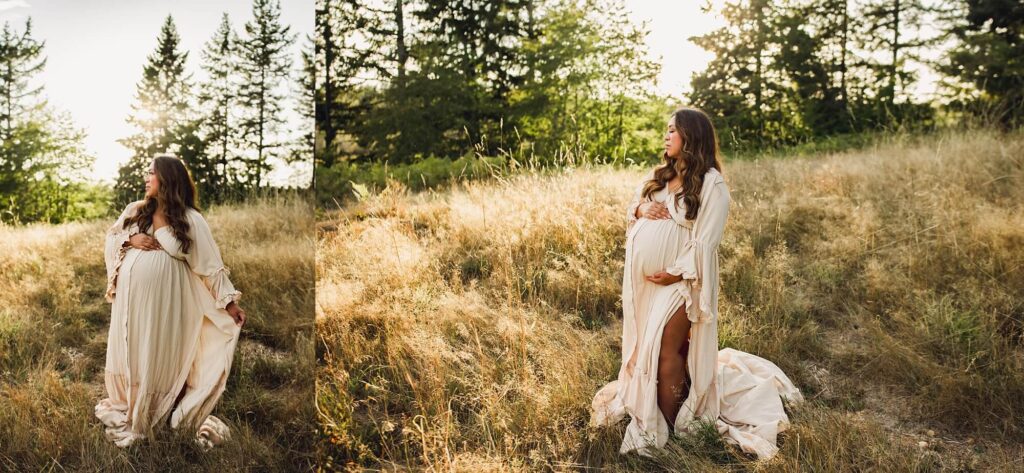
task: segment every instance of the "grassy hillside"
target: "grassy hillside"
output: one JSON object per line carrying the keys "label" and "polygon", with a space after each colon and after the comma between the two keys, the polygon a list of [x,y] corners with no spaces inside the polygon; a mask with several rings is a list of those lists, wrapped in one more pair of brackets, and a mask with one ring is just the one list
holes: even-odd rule
{"label": "grassy hillside", "polygon": [[0,226],[0,471],[236,471],[246,469],[265,471],[308,470],[315,461],[311,447],[315,438],[313,395],[313,225],[311,204],[292,199],[268,199],[245,206],[218,207],[204,211],[236,286],[243,292],[242,304],[248,315],[226,390],[214,413],[233,429],[231,442],[204,453],[185,435],[168,435],[121,450],[105,439],[101,423],[93,416],[93,406],[104,394],[102,378],[111,306],[103,300],[106,278],[103,256],[104,231],[113,221],[13,228]]}
{"label": "grassy hillside", "polygon": [[914,140],[896,139],[865,149],[825,156],[726,163],[725,173],[734,201],[721,250],[722,276],[720,343],[772,359],[799,385],[809,402],[791,408],[792,429],[781,436],[781,453],[770,462],[755,462],[708,431],[673,440],[658,459],[617,454],[624,424],[610,428],[588,427],[591,395],[617,373],[621,327],[620,297],[626,201],[645,170],[577,169],[549,176],[523,175],[496,181],[467,183],[449,191],[414,194],[393,187],[320,222],[317,251],[318,402],[325,466],[407,467],[467,471],[565,469],[774,471],[897,470],[1010,470],[1021,467],[1024,435],[1024,136],[975,133]]}

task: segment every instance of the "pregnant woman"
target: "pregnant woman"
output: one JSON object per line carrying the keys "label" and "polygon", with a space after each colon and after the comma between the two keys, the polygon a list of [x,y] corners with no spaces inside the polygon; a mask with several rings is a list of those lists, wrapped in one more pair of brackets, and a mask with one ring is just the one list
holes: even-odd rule
{"label": "pregnant woman", "polygon": [[680,108],[668,120],[663,163],[644,177],[629,205],[622,296],[623,316],[622,363],[617,379],[600,389],[593,401],[593,421],[599,425],[615,424],[627,413],[631,418],[620,449],[623,454],[634,449],[647,456],[651,447],[662,448],[667,441],[670,431],[685,432],[699,418],[715,423],[720,433],[745,451],[766,459],[777,452],[776,437],[789,423],[780,398],[798,401],[803,397],[785,374],[769,361],[734,349],[718,350],[718,247],[723,235],[731,198],[721,171],[716,134],[710,119],[700,109]]}
{"label": "pregnant woman", "polygon": [[122,448],[137,440],[152,436],[155,428],[166,422],[173,428],[181,426],[195,430],[199,443],[208,448],[225,440],[229,434],[226,424],[210,414],[225,387],[239,333],[246,316],[238,304],[241,293],[233,287],[207,223],[196,208],[194,184],[182,162],[174,156],[161,155],[154,159],[146,177],[145,199],[128,205],[106,236],[105,257],[108,279],[106,298],[112,305],[105,371],[106,397],[95,406],[95,413],[105,426],[107,437]]}

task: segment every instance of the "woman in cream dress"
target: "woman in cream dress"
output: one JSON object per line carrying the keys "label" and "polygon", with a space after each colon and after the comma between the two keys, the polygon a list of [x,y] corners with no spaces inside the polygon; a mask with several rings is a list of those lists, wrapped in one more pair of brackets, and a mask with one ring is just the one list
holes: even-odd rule
{"label": "woman in cream dress", "polygon": [[600,389],[592,402],[593,423],[600,425],[614,424],[627,414],[631,418],[620,449],[622,453],[635,450],[646,455],[651,447],[663,448],[671,431],[687,431],[699,418],[714,422],[720,433],[747,452],[764,459],[777,453],[776,436],[789,425],[781,399],[802,400],[800,393],[784,373],[767,360],[732,349],[718,350],[718,246],[722,238],[731,198],[720,168],[715,130],[709,118],[700,110],[682,107],[669,120],[665,143],[664,163],[645,176],[629,205],[622,295],[623,317],[622,362],[617,379]]}
{"label": "woman in cream dress", "polygon": [[161,424],[168,423],[173,429],[182,426],[196,431],[197,441],[206,448],[226,440],[229,434],[226,424],[209,414],[224,390],[245,313],[238,304],[241,293],[233,287],[207,223],[195,207],[195,187],[182,162],[173,156],[156,156],[147,175],[145,199],[128,205],[106,236],[105,255],[108,279],[106,298],[112,305],[105,371],[106,397],[95,406],[95,413],[105,426],[107,437],[122,448],[151,435]]}

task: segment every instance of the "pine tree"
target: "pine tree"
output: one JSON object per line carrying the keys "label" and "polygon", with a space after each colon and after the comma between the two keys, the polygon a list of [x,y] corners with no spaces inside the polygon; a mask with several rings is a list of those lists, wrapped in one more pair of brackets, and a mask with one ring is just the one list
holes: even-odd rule
{"label": "pine tree", "polygon": [[864,64],[874,72],[875,80],[874,88],[877,92],[882,109],[878,111],[880,121],[886,124],[899,121],[904,118],[898,102],[909,103],[911,99],[905,94],[916,78],[907,66],[910,62],[922,62],[919,53],[922,48],[934,44],[935,39],[922,36],[922,29],[928,22],[927,16],[932,10],[920,0],[870,0],[861,6],[859,14],[863,21],[864,29],[859,39],[862,48],[873,53]]}
{"label": "pine tree", "polygon": [[248,174],[250,186],[258,187],[262,185],[264,173],[271,169],[268,159],[280,155],[277,151],[281,144],[276,135],[284,119],[282,112],[286,92],[281,90],[281,83],[289,79],[292,63],[288,50],[296,37],[290,33],[290,27],[280,22],[280,3],[274,0],[253,0],[253,18],[244,25],[246,36],[240,43],[240,68],[242,83],[239,96],[240,102],[247,110],[239,124],[244,142],[255,150],[255,156],[248,161]]}
{"label": "pine tree", "polygon": [[741,0],[726,3],[721,12],[727,23],[721,28],[699,37],[690,38],[694,43],[716,55],[705,70],[693,75],[690,99],[693,104],[704,109],[715,118],[723,143],[732,148],[775,144],[792,140],[793,125],[788,121],[793,117],[782,107],[786,104],[783,92],[786,86],[784,74],[771,52],[781,49],[780,31],[776,27],[782,11],[782,5],[764,0]]}
{"label": "pine tree", "polygon": [[975,0],[961,3],[946,14],[954,16],[946,21],[951,24],[950,32],[958,40],[956,46],[947,53],[945,62],[939,66],[941,71],[956,79],[945,85],[953,99],[952,108],[962,109],[1002,128],[1007,129],[1024,125],[1024,36],[1024,7],[1018,2],[1002,0]]}
{"label": "pine tree", "polygon": [[132,105],[132,112],[127,121],[138,129],[137,133],[118,141],[133,151],[132,158],[120,168],[115,188],[116,205],[124,204],[140,197],[144,189],[144,176],[153,155],[164,152],[177,153],[179,137],[189,121],[188,111],[191,91],[190,74],[186,73],[185,67],[188,51],[180,51],[180,39],[172,17],[168,15],[161,29],[155,51],[148,57],[143,69],[143,77],[137,86],[136,103]]}
{"label": "pine tree", "polygon": [[231,164],[236,158],[238,139],[235,114],[238,98],[236,92],[239,86],[237,50],[238,38],[232,29],[228,14],[224,12],[220,25],[201,53],[202,61],[201,66],[208,76],[206,81],[201,84],[198,95],[199,107],[203,115],[199,129],[205,143],[206,152],[190,166],[197,185],[206,195],[209,200],[220,201],[230,183]]}
{"label": "pine tree", "polygon": [[32,132],[33,127],[28,125],[28,118],[43,107],[45,102],[39,98],[42,86],[35,86],[31,80],[44,68],[46,60],[42,55],[44,43],[31,37],[31,20],[27,20],[24,31],[20,34],[13,30],[9,23],[5,23],[0,38],[0,164],[0,197],[12,194],[27,178],[36,172],[31,163],[33,145],[32,138],[39,136]]}
{"label": "pine tree", "polygon": [[20,36],[12,30],[9,23],[5,23],[0,40],[2,59],[0,66],[0,98],[3,102],[0,111],[0,140],[9,140],[18,118],[41,108],[45,102],[37,99],[42,89],[42,85],[35,86],[30,83],[30,79],[45,68],[46,60],[41,54],[45,43],[32,38],[32,26],[31,19],[26,21],[24,32]]}
{"label": "pine tree", "polygon": [[[311,36],[307,36],[301,52],[301,64],[298,73],[297,89],[295,93],[295,111],[300,120],[302,133],[297,138],[293,140],[288,159],[290,163],[302,163],[310,166],[310,171],[314,165],[314,153],[316,132],[315,127],[316,75],[315,47],[314,40]],[[315,186],[315,173],[311,173],[310,187]]]}

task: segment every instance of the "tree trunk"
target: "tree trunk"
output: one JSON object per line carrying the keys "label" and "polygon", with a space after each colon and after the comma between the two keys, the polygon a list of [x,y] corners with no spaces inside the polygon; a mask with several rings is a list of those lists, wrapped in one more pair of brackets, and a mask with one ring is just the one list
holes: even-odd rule
{"label": "tree trunk", "polygon": [[395,0],[396,37],[396,48],[397,70],[398,83],[400,87],[404,85],[405,74],[406,65],[408,57],[405,41],[404,16],[403,7],[404,0]]}
{"label": "tree trunk", "polygon": [[333,110],[337,97],[332,74],[336,57],[331,19],[331,10],[329,2],[325,2],[325,7],[320,13],[318,20],[323,22],[323,30],[322,37],[324,52],[324,97],[321,106],[323,110],[323,129],[325,136],[325,144],[323,156],[323,166],[330,167],[333,163],[334,159],[333,146],[337,133],[334,127]]}
{"label": "tree trunk", "polygon": [[894,10],[893,31],[892,56],[892,61],[890,75],[890,95],[889,99],[890,111],[894,107],[896,91],[898,50],[900,45],[899,40],[900,14],[900,0],[895,0]]}
{"label": "tree trunk", "polygon": [[842,109],[845,111],[848,105],[847,78],[847,65],[846,61],[848,52],[848,35],[849,23],[848,0],[844,0],[843,3],[841,43],[840,77],[841,101]]}
{"label": "tree trunk", "polygon": [[762,113],[763,97],[762,89],[763,77],[763,63],[762,58],[764,50],[764,37],[765,33],[764,18],[764,2],[759,0],[754,4],[756,5],[755,40],[756,44],[755,53],[756,67],[754,81],[755,104],[754,109],[757,122],[758,132],[758,138],[763,140],[765,127],[764,118]]}

